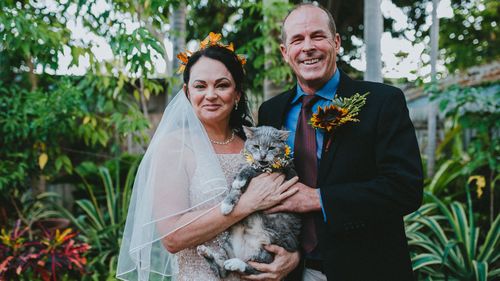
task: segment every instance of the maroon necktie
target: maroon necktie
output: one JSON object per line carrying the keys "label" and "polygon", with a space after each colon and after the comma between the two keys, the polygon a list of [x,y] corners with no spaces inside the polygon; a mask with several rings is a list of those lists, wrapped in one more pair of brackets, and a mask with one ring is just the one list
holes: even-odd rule
{"label": "maroon necktie", "polygon": [[[317,172],[318,172],[316,136],[315,129],[308,123],[312,115],[312,106],[317,100],[319,96],[313,95],[304,95],[302,98],[302,106],[296,130],[294,145],[294,162],[297,173],[301,182],[309,187],[316,188],[317,180]],[[317,240],[315,227],[312,212],[304,215],[303,228],[303,232],[302,247],[306,253],[310,253],[317,245]]]}

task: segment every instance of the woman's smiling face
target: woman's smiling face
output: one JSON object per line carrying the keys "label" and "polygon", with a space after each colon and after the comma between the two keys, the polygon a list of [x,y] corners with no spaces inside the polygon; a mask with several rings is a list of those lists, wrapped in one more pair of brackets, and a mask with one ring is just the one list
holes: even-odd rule
{"label": "woman's smiling face", "polygon": [[222,62],[206,57],[202,57],[190,68],[190,76],[188,85],[185,85],[185,90],[197,116],[203,124],[213,126],[228,125],[231,112],[238,101],[239,101],[240,95],[236,90],[235,82],[231,74]]}

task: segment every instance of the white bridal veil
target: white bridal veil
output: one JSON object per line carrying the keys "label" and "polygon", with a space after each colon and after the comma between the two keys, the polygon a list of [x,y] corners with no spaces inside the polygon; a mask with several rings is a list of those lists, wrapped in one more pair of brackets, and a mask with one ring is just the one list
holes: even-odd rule
{"label": "white bridal veil", "polygon": [[[180,91],[168,105],[160,123],[142,160],[136,176],[118,261],[117,278],[124,280],[163,280],[165,276],[175,276],[177,272],[175,256],[167,251],[160,241],[168,234],[192,222],[207,212],[204,212],[192,219],[179,223],[178,219],[189,211],[204,209],[208,210],[216,205],[221,199],[227,187],[227,183],[217,158],[204,127],[196,116],[184,92]],[[192,202],[193,192],[200,192],[205,200]],[[195,191],[191,189],[194,175],[196,175],[196,185],[202,187],[201,191]]]}

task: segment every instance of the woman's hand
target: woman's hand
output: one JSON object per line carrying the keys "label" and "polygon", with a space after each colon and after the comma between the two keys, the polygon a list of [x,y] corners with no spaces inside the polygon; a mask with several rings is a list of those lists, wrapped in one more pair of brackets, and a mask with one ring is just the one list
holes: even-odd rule
{"label": "woman's hand", "polygon": [[265,249],[275,255],[273,262],[269,264],[252,262],[248,262],[250,265],[261,272],[263,272],[259,274],[249,275],[245,275],[241,276],[243,280],[256,280],[277,281],[281,280],[287,276],[298,264],[300,259],[299,252],[288,252],[283,248],[276,245],[266,245]]}
{"label": "woman's hand", "polygon": [[238,203],[252,214],[253,212],[270,208],[278,204],[298,191],[298,188],[292,186],[298,181],[298,177],[295,177],[287,181],[284,181],[284,175],[277,173],[268,174],[264,173],[252,179],[246,191],[242,195]]}

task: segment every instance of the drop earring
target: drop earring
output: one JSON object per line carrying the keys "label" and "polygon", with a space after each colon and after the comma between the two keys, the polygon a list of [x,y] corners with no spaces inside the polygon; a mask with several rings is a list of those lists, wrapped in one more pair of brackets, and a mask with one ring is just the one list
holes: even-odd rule
{"label": "drop earring", "polygon": [[238,109],[238,101],[235,102],[235,107],[234,108],[236,112]]}

